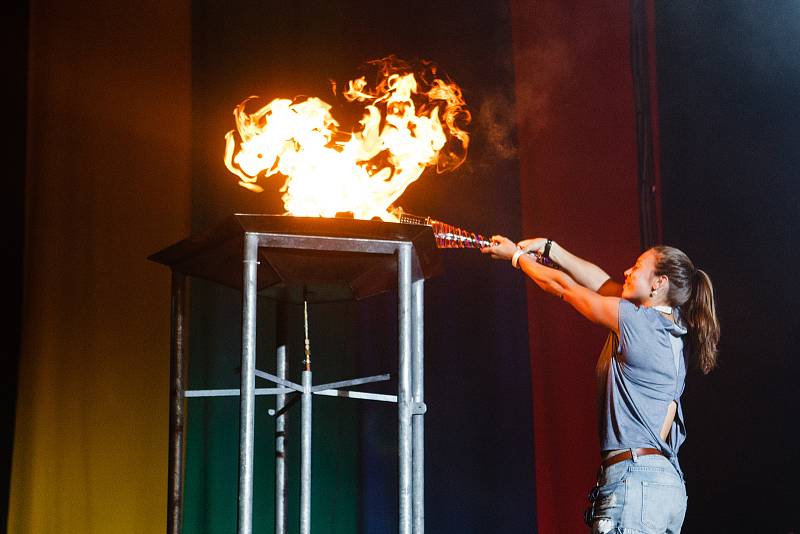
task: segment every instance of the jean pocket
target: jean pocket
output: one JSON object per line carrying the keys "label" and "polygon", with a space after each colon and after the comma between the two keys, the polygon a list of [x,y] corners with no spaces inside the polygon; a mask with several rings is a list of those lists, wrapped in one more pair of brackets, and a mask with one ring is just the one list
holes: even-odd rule
{"label": "jean pocket", "polygon": [[642,481],[642,515],[641,520],[643,525],[654,530],[663,532],[678,514],[685,501],[683,486]]}
{"label": "jean pocket", "polygon": [[621,464],[614,465],[604,470],[601,475],[598,481],[601,487],[609,487],[624,481],[625,479],[629,477],[630,469],[626,464],[621,463]]}

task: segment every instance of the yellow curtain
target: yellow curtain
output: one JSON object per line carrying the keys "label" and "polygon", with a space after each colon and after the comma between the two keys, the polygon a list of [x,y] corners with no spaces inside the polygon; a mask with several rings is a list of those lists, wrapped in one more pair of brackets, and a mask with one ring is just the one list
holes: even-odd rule
{"label": "yellow curtain", "polygon": [[91,2],[43,0],[31,2],[29,74],[28,165],[24,319],[8,530],[12,534],[72,533],[137,534],[164,531],[166,514],[169,345],[169,272],[145,260],[148,254],[188,234],[190,217],[190,12],[188,0],[163,3],[155,0]]}

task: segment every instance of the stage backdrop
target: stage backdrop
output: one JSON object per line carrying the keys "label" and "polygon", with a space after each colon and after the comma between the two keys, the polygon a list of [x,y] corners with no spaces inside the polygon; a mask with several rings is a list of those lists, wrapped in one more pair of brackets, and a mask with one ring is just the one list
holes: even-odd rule
{"label": "stage backdrop", "polygon": [[[399,7],[360,3],[202,2],[167,8],[152,3],[87,5],[44,1],[32,5],[27,280],[9,528],[12,533],[134,533],[162,531],[165,525],[168,391],[169,272],[146,261],[147,255],[235,211],[281,212],[276,183],[262,196],[243,191],[222,164],[225,131],[233,127],[231,110],[253,92],[267,98],[305,94],[330,95],[329,79],[347,80],[362,62],[394,53],[406,58],[433,59],[462,86],[474,116],[469,159],[456,173],[426,176],[409,189],[401,205],[469,228],[520,237],[519,184],[513,139],[514,107],[510,14],[504,2],[465,9],[462,2],[408,2]],[[536,530],[530,383],[524,283],[520,273],[473,251],[446,251],[445,273],[426,287],[427,523],[430,532],[530,532]],[[317,415],[329,414],[330,424],[317,427],[315,517],[319,531],[395,532],[397,517],[396,410],[389,406],[357,404],[343,399],[319,399]],[[228,532],[235,519],[235,402],[190,400],[190,444],[187,460],[186,532]],[[312,337],[320,361],[337,365],[318,369],[332,378],[396,370],[395,294],[389,293],[362,303],[313,308]],[[192,386],[236,384],[238,294],[197,282],[192,308],[190,382]],[[260,403],[258,475],[258,530],[270,531],[271,438],[265,403]],[[271,302],[262,302],[260,360],[266,367],[274,348]]]}
{"label": "stage backdrop", "polygon": [[[199,230],[233,209],[275,211],[281,207],[238,189],[221,166],[222,135],[230,126],[230,109],[251,91],[273,96],[327,91],[327,78],[345,79],[361,61],[390,53],[435,59],[462,85],[475,113],[473,150],[468,165],[455,174],[416,183],[403,200],[406,206],[459,224],[515,237],[548,235],[618,275],[638,253],[634,123],[628,47],[628,6],[607,0],[598,4],[513,2],[513,18],[502,4],[465,10],[461,3],[429,5],[421,1],[395,11],[355,4],[319,12],[308,6],[234,6],[220,16],[209,3],[191,7],[196,93],[190,93],[189,6],[64,3],[41,1],[31,7],[29,180],[24,328],[9,524],[10,532],[158,532],[164,525],[168,375],[168,274],[143,258],[189,233],[189,128],[197,136],[192,169],[202,175],[193,185],[192,225]],[[533,381],[528,368],[522,279],[517,271],[466,252],[451,252],[446,257],[447,274],[428,287],[428,527],[435,532],[522,532],[535,530],[531,425],[531,382],[535,393],[540,532],[579,532],[579,512],[597,460],[592,372],[604,332],[588,325],[569,310],[532,290],[529,304]],[[373,532],[391,531],[397,500],[382,488],[394,487],[392,415],[365,410],[356,415],[365,452],[358,466],[349,458],[342,469],[359,475],[360,527]],[[354,338],[360,350],[340,345],[341,352],[356,356],[343,371],[383,370],[393,351],[392,329],[382,317],[394,311],[390,294],[357,312],[372,329]],[[204,498],[228,486],[230,475],[213,478],[232,462],[213,441],[206,441],[212,460],[200,475],[189,460],[194,506],[186,525],[230,524],[229,503],[202,510]],[[233,371],[223,358],[214,369],[196,358],[193,379],[212,381]],[[213,292],[206,302],[221,304],[212,311],[233,313],[236,297]],[[523,181],[518,181],[511,131],[516,114]],[[340,314],[341,325],[349,326],[355,315]],[[191,101],[203,112],[190,121]],[[525,231],[520,233],[520,189]],[[514,48],[507,37],[514,20]],[[511,93],[516,65],[516,104]],[[212,413],[207,430],[220,418]]]}
{"label": "stage backdrop", "polygon": [[[639,211],[637,189],[636,121],[630,59],[630,3],[617,0],[538,2],[512,1],[523,233],[528,237],[549,237],[577,255],[599,264],[617,281],[640,253]],[[607,332],[583,319],[574,310],[529,284],[528,299],[537,489],[537,511],[539,532],[584,532],[581,515],[600,460],[596,428],[595,363]]]}
{"label": "stage backdrop", "polygon": [[[722,330],[719,368],[708,376],[690,372],[684,397],[688,437],[681,453],[689,497],[685,533],[716,532],[799,532],[797,505],[800,498],[800,452],[797,408],[800,404],[798,342],[800,326],[797,304],[800,281],[793,273],[800,262],[800,214],[798,210],[800,145],[800,63],[798,57],[800,6],[797,2],[742,2],[712,3],[662,2],[656,12],[663,150],[665,238],[685,250],[699,267],[708,271],[714,283],[717,307]],[[767,447],[770,454],[756,454]]]}
{"label": "stage backdrop", "polygon": [[[318,96],[332,104],[335,117],[346,109],[332,93],[330,79],[342,87],[365,61],[395,54],[405,59],[431,59],[460,85],[473,116],[471,145],[466,164],[452,173],[438,175],[430,168],[397,202],[406,209],[480,231],[520,237],[519,186],[513,141],[514,107],[510,14],[504,2],[487,2],[465,9],[462,2],[413,1],[393,6],[355,1],[298,3],[200,0],[192,4],[193,156],[192,223],[200,231],[232,212],[282,213],[280,179],[263,180],[266,191],[259,195],[241,188],[223,164],[224,134],[234,127],[232,109],[248,95],[259,95],[263,104],[276,97]],[[445,273],[426,284],[426,521],[429,532],[534,532],[535,508],[530,384],[524,283],[520,273],[473,250],[444,250]],[[380,533],[397,531],[397,407],[335,398],[315,400],[313,522],[318,531]],[[312,347],[320,380],[325,381],[397,370],[396,295],[394,291],[359,302],[310,306]],[[235,521],[236,404],[232,401],[190,401],[186,523],[187,532],[228,532]],[[236,384],[239,311],[238,293],[201,285],[192,305],[190,384],[194,386]],[[256,468],[257,532],[270,532],[272,513],[272,421],[263,413],[272,401],[259,401]],[[264,301],[259,323],[263,329],[258,356],[265,369],[273,369],[274,304]],[[291,323],[294,341],[289,360],[293,377],[299,377],[301,315],[294,308]],[[293,528],[296,520],[296,489],[293,485],[289,510]],[[297,431],[290,431],[288,450],[297,451]]]}
{"label": "stage backdrop", "polygon": [[24,320],[8,529],[13,534],[56,533],[134,534],[163,531],[166,519],[167,434],[169,355],[169,275],[164,268],[146,261],[146,255],[184,236],[189,230],[190,83],[189,74],[189,2],[69,2],[44,0],[31,3],[29,78],[28,208]]}

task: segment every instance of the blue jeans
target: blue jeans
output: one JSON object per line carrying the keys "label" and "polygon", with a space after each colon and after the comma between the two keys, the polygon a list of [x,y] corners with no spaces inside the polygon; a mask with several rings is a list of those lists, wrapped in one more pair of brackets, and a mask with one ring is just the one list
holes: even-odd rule
{"label": "blue jeans", "polygon": [[597,485],[589,495],[590,506],[586,514],[586,522],[590,526],[592,534],[627,534],[631,533],[656,534],[679,534],[685,516],[687,499],[685,484],[675,468],[665,457],[658,455],[647,455],[623,461],[600,470]]}

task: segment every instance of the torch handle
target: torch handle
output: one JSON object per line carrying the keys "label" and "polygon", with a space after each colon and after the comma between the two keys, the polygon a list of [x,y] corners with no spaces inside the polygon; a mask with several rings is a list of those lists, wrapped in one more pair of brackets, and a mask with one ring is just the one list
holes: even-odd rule
{"label": "torch handle", "polygon": [[[432,228],[437,247],[446,249],[459,248],[468,248],[477,249],[492,246],[492,242],[481,234],[477,234],[432,218],[433,217],[413,215],[397,207],[395,214],[398,218],[400,223],[424,225]],[[541,264],[556,269],[561,269],[559,265],[554,262],[548,257],[544,257],[542,252],[529,253]]]}

